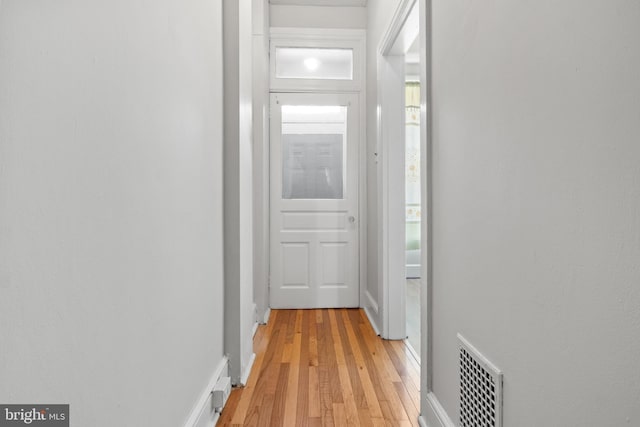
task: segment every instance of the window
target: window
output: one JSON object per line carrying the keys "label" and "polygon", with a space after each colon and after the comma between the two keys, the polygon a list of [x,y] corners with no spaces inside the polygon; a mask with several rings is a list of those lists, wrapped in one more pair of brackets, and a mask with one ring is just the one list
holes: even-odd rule
{"label": "window", "polygon": [[322,91],[359,91],[363,89],[362,84],[364,77],[364,48],[366,33],[362,30],[340,30],[272,28],[270,32],[270,90],[275,91],[303,90]]}
{"label": "window", "polygon": [[346,137],[347,106],[296,106],[282,105],[282,199],[344,199],[345,185]]}
{"label": "window", "polygon": [[353,49],[338,49],[316,48],[292,47],[277,47],[275,60],[276,78],[311,79],[348,80],[353,80]]}

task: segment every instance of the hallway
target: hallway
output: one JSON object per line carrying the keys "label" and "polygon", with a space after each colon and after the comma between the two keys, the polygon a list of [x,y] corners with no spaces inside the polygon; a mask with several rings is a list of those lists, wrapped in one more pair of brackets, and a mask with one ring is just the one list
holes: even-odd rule
{"label": "hallway", "polygon": [[20,427],[24,414],[64,415],[68,427],[346,426],[350,425],[443,427],[479,425],[494,427],[640,427],[640,23],[640,0],[481,1],[375,0],[60,0],[52,1],[0,0],[0,426]]}
{"label": "hallway", "polygon": [[256,360],[247,386],[233,391],[217,425],[272,426],[366,425],[379,426],[417,426],[419,399],[419,372],[417,364],[407,350],[403,341],[383,341],[375,334],[362,310],[354,309],[324,310],[273,310],[268,325],[260,326],[254,340]]}

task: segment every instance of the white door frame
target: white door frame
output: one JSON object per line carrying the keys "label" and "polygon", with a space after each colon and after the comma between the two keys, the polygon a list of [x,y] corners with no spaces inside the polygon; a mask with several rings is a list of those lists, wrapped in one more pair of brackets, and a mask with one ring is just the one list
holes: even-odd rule
{"label": "white door frame", "polygon": [[[270,27],[270,45],[288,43],[292,40],[304,40],[306,46],[330,47],[333,41],[349,42],[360,52],[354,59],[354,70],[360,70],[356,75],[360,77],[350,88],[346,89],[332,86],[331,80],[327,80],[321,85],[300,78],[295,86],[288,82],[282,82],[277,79],[270,79],[270,93],[352,93],[358,95],[360,108],[359,127],[359,191],[359,261],[360,271],[359,275],[360,301],[360,307],[365,307],[365,301],[369,300],[366,295],[367,283],[367,226],[368,222],[367,209],[367,155],[366,132],[367,128],[366,109],[366,75],[366,30],[342,29],[300,28],[284,28]],[[262,172],[262,176],[265,182],[269,182],[270,176],[269,165]],[[266,218],[262,224],[266,224],[269,231],[270,218]],[[263,256],[269,266],[269,253],[264,253]],[[269,152],[270,143],[268,141],[264,149]],[[271,299],[267,288],[267,300]]]}
{"label": "white door frame", "polygon": [[431,320],[432,265],[431,258],[433,243],[432,235],[431,168],[430,72],[430,20],[431,0],[401,0],[391,21],[380,42],[377,53],[378,77],[378,106],[380,113],[378,128],[379,151],[382,162],[380,173],[381,182],[380,259],[380,272],[382,291],[382,303],[383,337],[389,339],[405,339],[405,292],[394,292],[393,283],[405,283],[405,243],[403,238],[405,231],[404,193],[392,190],[398,188],[404,188],[404,150],[393,149],[392,143],[398,139],[398,135],[404,135],[405,120],[404,109],[405,105],[404,98],[405,77],[404,70],[404,54],[408,48],[407,42],[415,39],[415,27],[420,28],[417,35],[420,41],[421,125],[420,137],[422,210],[425,214],[421,223],[421,260],[422,264],[421,287],[421,394],[428,396],[431,390],[432,365],[431,358]]}

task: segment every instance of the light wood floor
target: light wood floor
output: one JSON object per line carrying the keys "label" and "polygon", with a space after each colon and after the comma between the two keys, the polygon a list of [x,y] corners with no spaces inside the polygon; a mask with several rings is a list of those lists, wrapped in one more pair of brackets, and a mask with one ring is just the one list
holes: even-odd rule
{"label": "light wood floor", "polygon": [[419,413],[419,368],[402,341],[381,340],[375,333],[361,309],[329,309],[325,310],[273,310],[268,325],[260,326],[254,341],[256,360],[246,387],[233,390],[217,426],[358,426],[416,426]]}

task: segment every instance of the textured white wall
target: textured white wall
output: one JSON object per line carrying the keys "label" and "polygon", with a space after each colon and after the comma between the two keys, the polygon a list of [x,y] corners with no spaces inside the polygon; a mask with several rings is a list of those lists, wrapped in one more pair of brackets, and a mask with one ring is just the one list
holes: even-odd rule
{"label": "textured white wall", "polygon": [[456,335],[459,331],[505,373],[505,426],[640,426],[640,91],[640,2],[628,0],[605,2],[590,0],[545,1],[501,0],[480,3],[463,0],[433,2],[433,264],[434,392],[450,416],[458,418],[458,381]]}
{"label": "textured white wall", "polygon": [[275,27],[320,28],[365,29],[367,24],[367,13],[365,7],[341,7],[319,6],[279,5],[270,5],[270,26]]}
{"label": "textured white wall", "polygon": [[0,399],[5,403],[71,403],[72,426],[148,425],[174,427],[182,425],[222,357],[222,197],[221,12],[219,2],[201,0],[181,1],[157,0],[151,5],[141,1],[60,0],[55,2],[3,0],[0,10]]}

